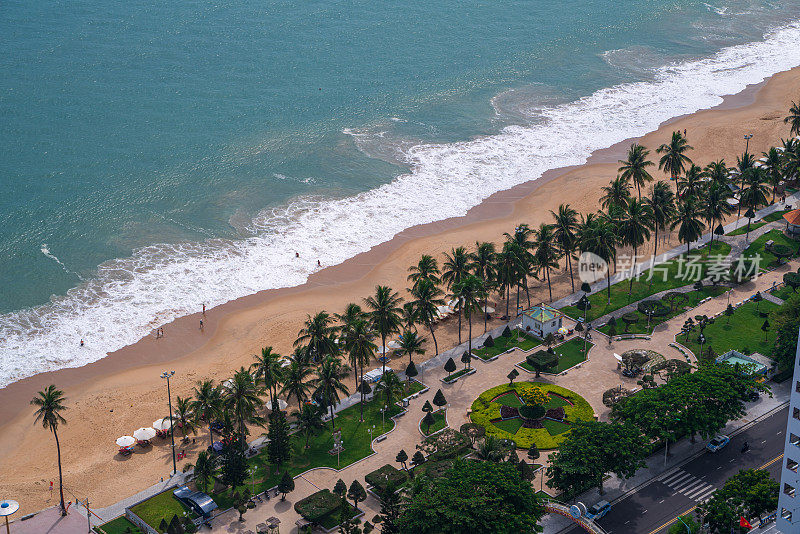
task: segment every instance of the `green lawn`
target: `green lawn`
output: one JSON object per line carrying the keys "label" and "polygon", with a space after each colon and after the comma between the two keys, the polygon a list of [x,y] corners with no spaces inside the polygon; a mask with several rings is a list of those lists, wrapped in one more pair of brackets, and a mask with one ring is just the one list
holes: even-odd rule
{"label": "green lawn", "polygon": [[[747,354],[758,352],[770,357],[775,339],[775,335],[772,330],[768,331],[766,341],[761,327],[765,319],[756,312],[756,303],[750,301],[737,308],[730,318],[724,315],[717,318],[715,323],[707,327],[704,331],[706,342],[703,349],[705,352],[710,344],[716,354],[720,355],[730,350],[735,350]],[[689,339],[685,342],[685,335],[676,335],[676,340],[691,350],[697,355],[700,347],[698,341],[699,331],[696,329],[689,334]],[[768,313],[778,308],[776,304],[766,301],[761,301],[758,307],[759,312]]]}
{"label": "green lawn", "polygon": [[543,427],[552,435],[557,435],[565,432],[570,429],[570,425],[566,423],[555,421],[548,419],[544,419],[542,422]]}
{"label": "green lawn", "polygon": [[[320,517],[316,522],[325,529],[330,530],[336,527],[340,524],[341,514],[341,506],[336,509]],[[360,513],[348,502],[345,503],[350,511],[352,517]]]}
{"label": "green lawn", "polygon": [[[582,337],[576,337],[553,348],[558,357],[558,361],[556,365],[543,372],[553,374],[557,374],[574,366],[586,360],[586,354],[593,346],[593,342],[585,342]],[[536,372],[536,368],[524,361],[519,365],[530,372]],[[586,353],[584,353],[584,343],[586,347]]]}
{"label": "green lawn", "polygon": [[795,291],[793,291],[791,287],[784,285],[770,292],[775,296],[783,300],[787,299],[792,295],[798,293]]}
{"label": "green lawn", "polygon": [[436,421],[432,424],[427,429],[424,424],[420,425],[424,434],[429,435],[442,429],[447,427],[446,416],[445,410],[438,410],[431,413]]}
{"label": "green lawn", "polygon": [[[592,306],[586,315],[587,321],[592,321],[597,318],[620,309],[630,303],[644,299],[655,293],[687,285],[694,281],[676,278],[682,260],[685,271],[687,263],[685,254],[652,268],[653,273],[652,280],[647,280],[651,270],[644,271],[638,280],[634,280],[630,296],[628,292],[630,281],[626,280],[611,286],[611,302],[608,303],[607,291],[601,282],[603,288],[588,297]],[[724,257],[730,253],[730,245],[715,240],[712,247],[707,246],[691,251],[689,257],[694,258],[702,267],[704,277],[707,267],[707,262],[703,261],[711,254],[713,256],[720,255]],[[573,306],[568,306],[561,309],[562,312],[574,318],[583,317],[584,312]],[[664,281],[665,270],[667,274]]]}
{"label": "green lawn", "polygon": [[192,518],[197,517],[194,513],[173,495],[173,490],[171,489],[154,496],[147,500],[133,507],[131,510],[149,525],[162,534],[164,533],[158,528],[163,518],[168,524],[175,515],[182,516],[187,515]]}
{"label": "green lawn", "polygon": [[516,394],[511,392],[497,398],[494,402],[510,407],[519,408],[524,404],[522,402]]}
{"label": "green lawn", "polygon": [[549,402],[544,405],[544,409],[552,409],[566,406],[570,404],[567,400],[557,395],[548,392]]}
{"label": "green lawn", "polygon": [[[726,234],[724,234],[728,236],[732,236],[747,235],[748,229],[746,224],[741,227]],[[749,231],[751,232],[767,223],[765,222],[753,222],[750,224]]]}
{"label": "green lawn", "polygon": [[789,212],[791,210],[783,210],[781,211],[777,211],[770,214],[764,217],[762,220],[768,222],[772,222],[783,219],[783,215]]}
{"label": "green lawn", "polygon": [[778,258],[770,252],[765,249],[765,243],[769,240],[773,240],[775,244],[782,244],[788,246],[792,251],[796,252],[798,248],[798,243],[788,237],[780,230],[775,229],[770,231],[753,241],[742,254],[743,257],[749,257],[757,255],[761,255],[760,266],[762,270],[772,266],[777,265]]}
{"label": "green lawn", "polygon": [[405,386],[403,394],[402,393],[403,398],[407,397],[424,389],[426,386],[420,382],[416,380],[409,381],[404,381]]}
{"label": "green lawn", "polygon": [[472,354],[477,357],[483,360],[487,360],[512,348],[518,348],[525,351],[528,351],[538,346],[542,343],[539,339],[526,333],[522,333],[518,330],[514,330],[511,337],[499,336],[494,341],[494,346],[477,349],[473,349]]}
{"label": "green lawn", "polygon": [[511,434],[516,434],[521,427],[523,423],[522,419],[518,417],[515,417],[510,419],[497,421],[492,423],[496,427]]}
{"label": "green lawn", "polygon": [[469,372],[471,369],[467,368],[463,368],[455,372],[444,378],[444,381],[449,383],[455,381],[455,380]]}
{"label": "green lawn", "polygon": [[95,532],[99,532],[98,527],[106,534],[127,534],[129,527],[131,532],[135,532],[140,533],[141,531],[131,522],[124,516],[120,516],[120,517],[94,528]]}
{"label": "green lawn", "polygon": [[[647,316],[636,311],[640,321],[629,326],[627,334],[651,334],[654,328],[658,325],[682,313],[688,308],[693,308],[697,306],[701,300],[707,297],[716,297],[726,292],[727,288],[720,286],[705,286],[700,290],[696,290],[685,293],[686,299],[682,306],[677,306],[673,311],[662,317],[652,317],[648,326]],[[617,335],[625,335],[625,324],[617,317]],[[606,334],[609,334],[609,326],[607,324],[597,329]]]}

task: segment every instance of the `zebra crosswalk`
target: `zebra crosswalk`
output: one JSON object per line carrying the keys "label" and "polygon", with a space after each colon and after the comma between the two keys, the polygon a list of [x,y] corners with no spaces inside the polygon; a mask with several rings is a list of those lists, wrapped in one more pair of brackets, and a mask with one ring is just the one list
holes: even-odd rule
{"label": "zebra crosswalk", "polygon": [[698,502],[703,502],[709,498],[714,492],[716,488],[700,479],[680,469],[676,470],[663,476],[658,480],[675,491],[682,494],[687,497]]}

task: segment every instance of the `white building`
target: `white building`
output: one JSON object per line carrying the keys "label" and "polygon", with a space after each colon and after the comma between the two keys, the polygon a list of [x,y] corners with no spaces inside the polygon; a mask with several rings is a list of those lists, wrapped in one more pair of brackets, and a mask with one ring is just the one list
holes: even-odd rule
{"label": "white building", "polygon": [[551,333],[555,335],[558,329],[562,327],[563,319],[563,314],[559,311],[545,304],[533,307],[523,312],[522,317],[522,328],[534,335],[542,339]]}
{"label": "white building", "polygon": [[778,530],[785,534],[797,534],[800,530],[800,475],[797,468],[800,464],[800,343],[798,343],[793,378],[793,386],[791,390],[789,413],[784,451],[779,494],[777,525]]}

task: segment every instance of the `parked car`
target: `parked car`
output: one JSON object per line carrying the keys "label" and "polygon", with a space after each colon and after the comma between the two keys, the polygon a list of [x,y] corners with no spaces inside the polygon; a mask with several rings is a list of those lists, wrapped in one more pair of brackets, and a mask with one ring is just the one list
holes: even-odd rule
{"label": "parked car", "polygon": [[586,515],[587,518],[593,520],[597,520],[605,516],[611,508],[611,504],[607,501],[603,500],[595,504],[587,510]]}
{"label": "parked car", "polygon": [[730,438],[725,435],[717,435],[709,441],[706,447],[710,452],[716,452],[720,450],[726,446],[730,442]]}

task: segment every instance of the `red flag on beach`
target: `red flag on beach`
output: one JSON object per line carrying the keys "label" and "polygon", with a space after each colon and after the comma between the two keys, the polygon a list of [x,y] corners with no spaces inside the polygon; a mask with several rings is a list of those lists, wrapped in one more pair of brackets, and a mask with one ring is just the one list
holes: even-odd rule
{"label": "red flag on beach", "polygon": [[753,528],[749,521],[743,517],[740,517],[740,526],[746,528],[750,529]]}

